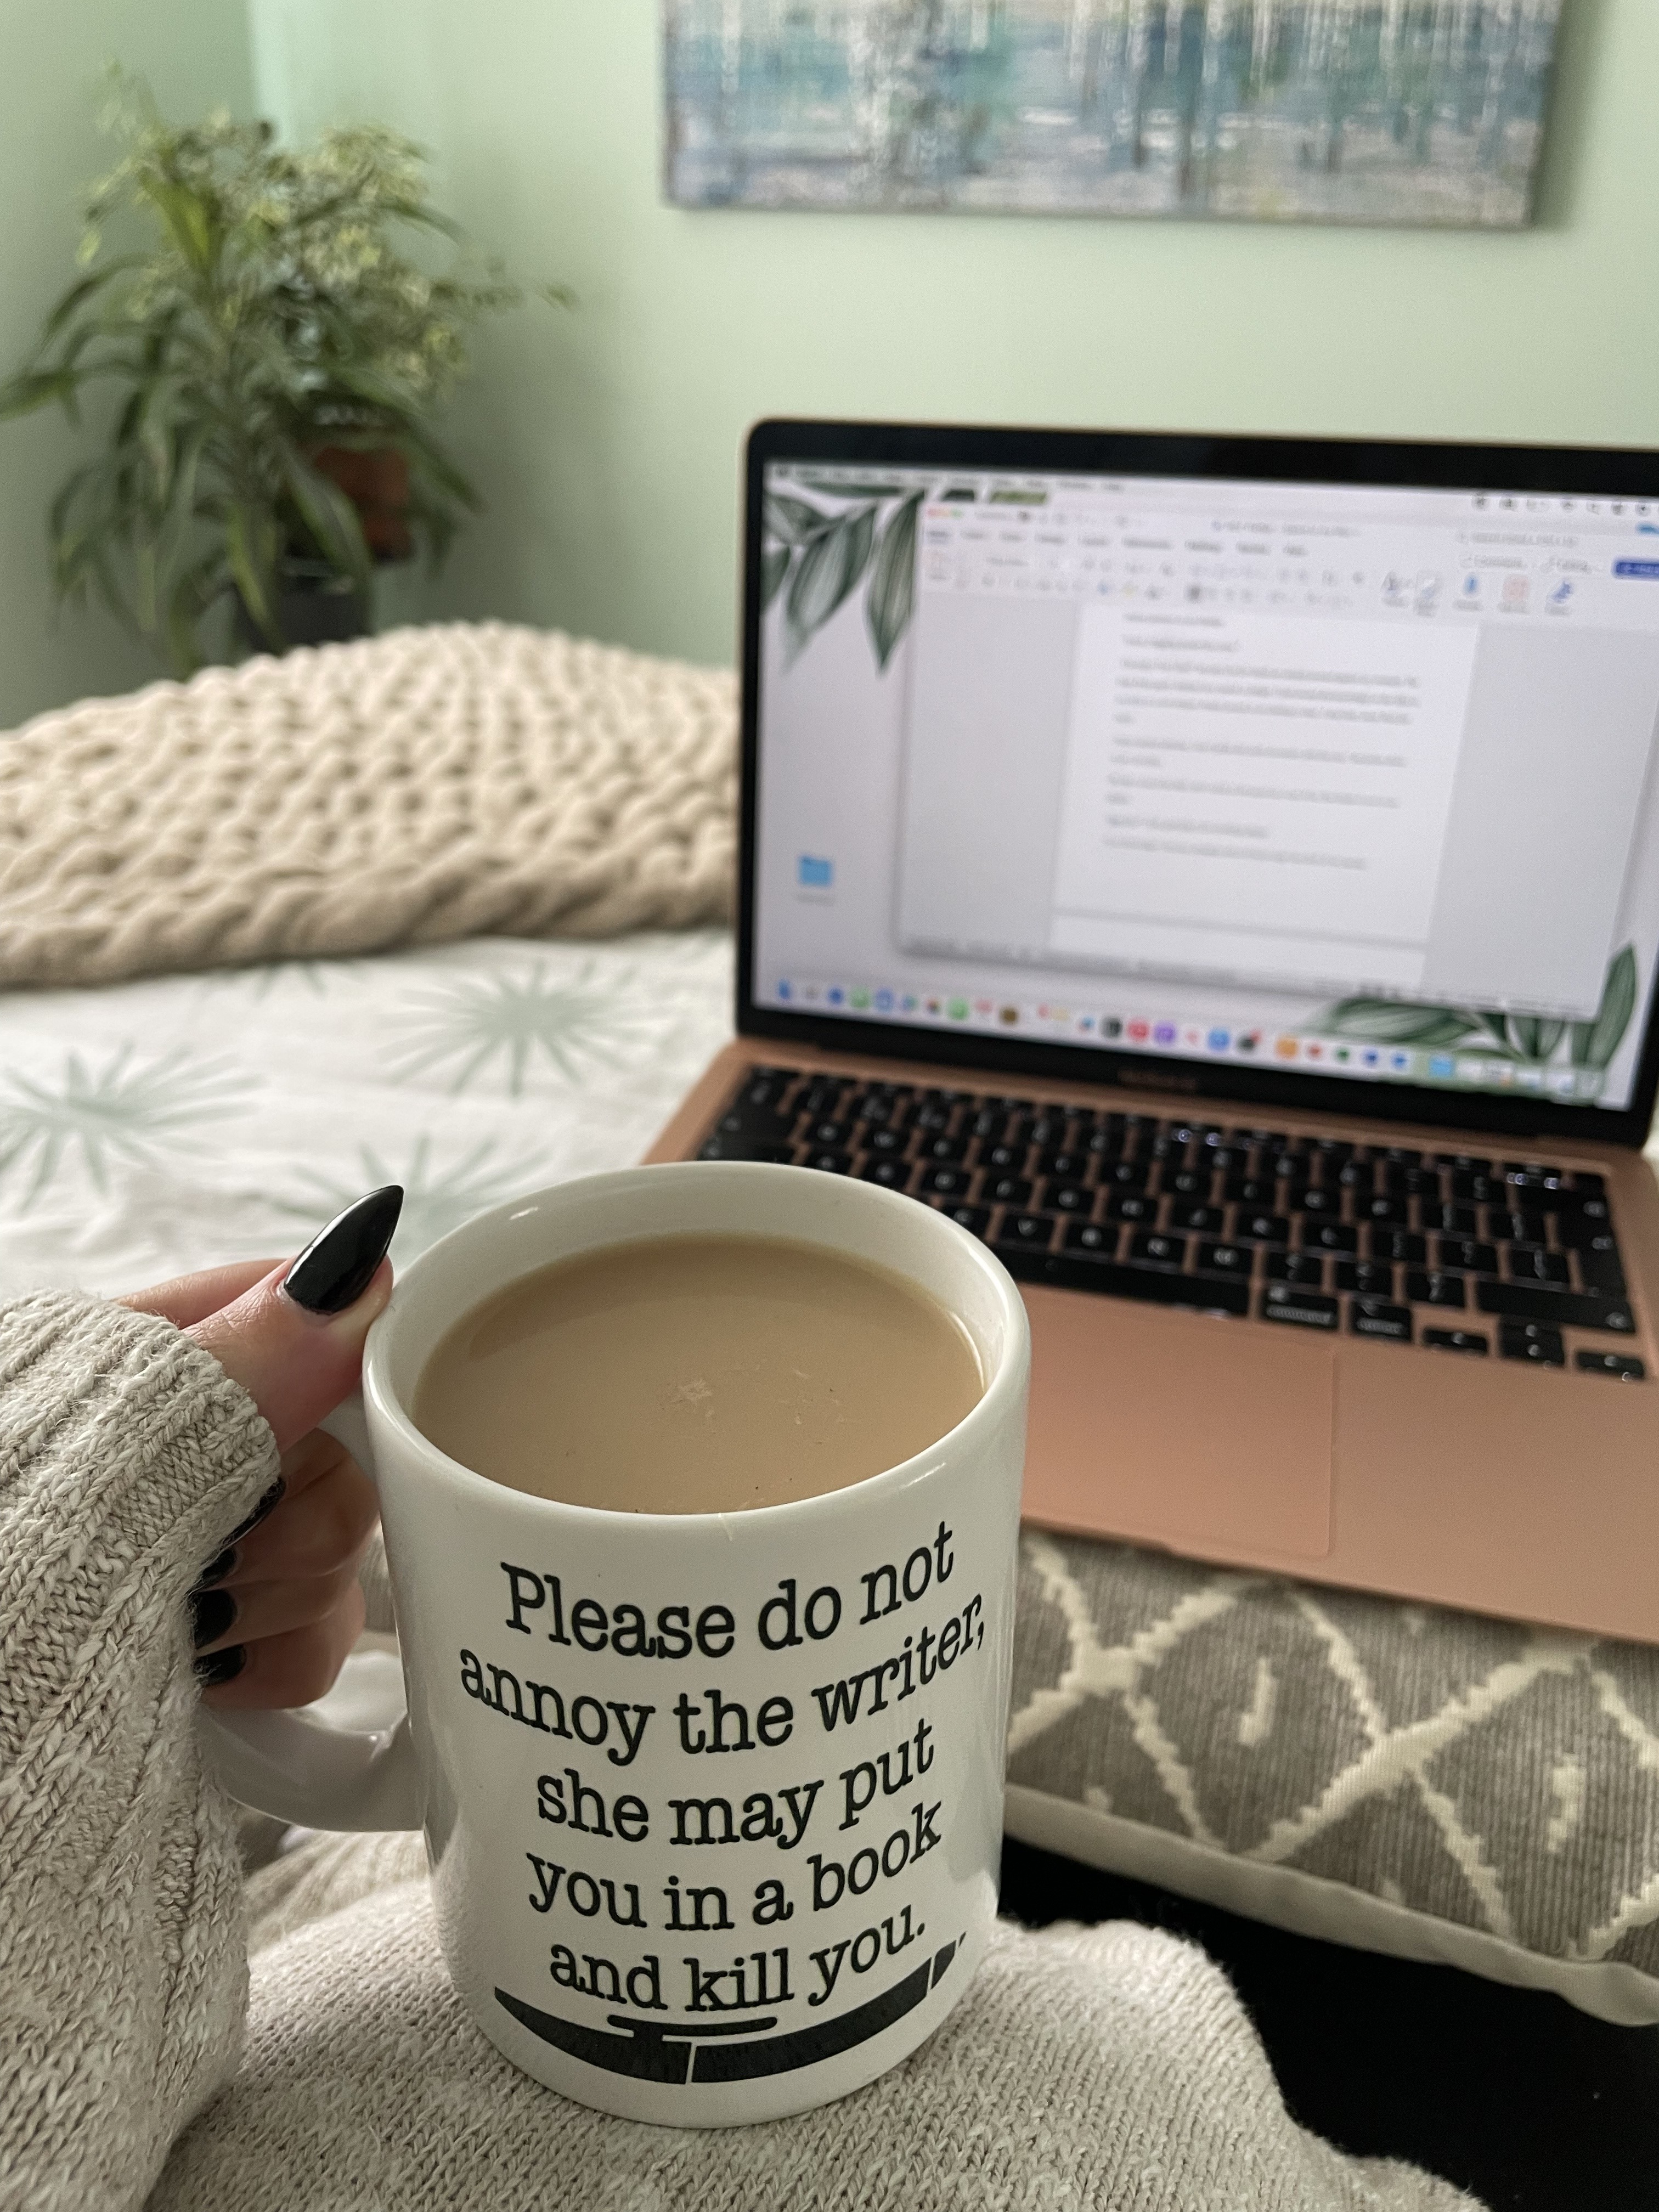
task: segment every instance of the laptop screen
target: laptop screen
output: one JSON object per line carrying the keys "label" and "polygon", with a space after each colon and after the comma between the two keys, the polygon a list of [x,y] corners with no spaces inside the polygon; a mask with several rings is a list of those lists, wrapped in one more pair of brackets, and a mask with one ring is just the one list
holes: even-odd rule
{"label": "laptop screen", "polygon": [[1389,484],[837,464],[778,457],[764,465],[756,715],[752,1004],[772,1012],[1272,1072],[1617,1109],[1631,1103],[1659,932],[1659,501]]}

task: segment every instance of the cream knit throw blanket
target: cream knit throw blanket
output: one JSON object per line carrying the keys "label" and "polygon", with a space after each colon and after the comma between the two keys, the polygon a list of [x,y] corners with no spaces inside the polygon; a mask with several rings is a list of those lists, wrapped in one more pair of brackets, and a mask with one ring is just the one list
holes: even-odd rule
{"label": "cream knit throw blanket", "polygon": [[732,895],[736,790],[735,685],[731,675],[520,627],[489,623],[404,629],[359,643],[294,652],[50,714],[0,741],[0,985],[101,983],[149,972],[295,957],[353,954],[483,933],[599,935],[726,919]]}
{"label": "cream knit throw blanket", "polygon": [[56,1291],[0,1307],[0,2207],[15,2212],[1454,2212],[1470,2200],[1407,2166],[1346,2158],[1291,2124],[1259,2043],[1224,1978],[1195,1950],[1161,1934],[1126,1925],[1032,1936],[1006,1927],[956,2014],[910,2060],[854,2097],[788,2122],[718,2134],[647,2128],[579,2109],[522,2076],[483,2039],[451,1989],[438,1949],[418,1838],[321,1838],[253,1877],[246,1924],[231,1814],[197,1762],[184,1596],[192,1578],[272,1478],[274,1442],[251,1404],[208,1357],[163,1322]]}

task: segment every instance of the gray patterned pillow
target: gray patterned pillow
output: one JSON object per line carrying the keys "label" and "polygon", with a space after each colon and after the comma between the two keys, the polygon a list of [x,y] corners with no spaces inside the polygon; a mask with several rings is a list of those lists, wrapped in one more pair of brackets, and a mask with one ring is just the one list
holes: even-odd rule
{"label": "gray patterned pillow", "polygon": [[1659,2021],[1659,1650],[1200,1565],[1129,1547],[1027,1532],[1023,1541],[1007,1796],[1007,1830],[1020,1839],[1297,1931],[1403,1956],[1452,1963],[1500,1981],[1553,1989],[1586,2011],[1623,2023]]}

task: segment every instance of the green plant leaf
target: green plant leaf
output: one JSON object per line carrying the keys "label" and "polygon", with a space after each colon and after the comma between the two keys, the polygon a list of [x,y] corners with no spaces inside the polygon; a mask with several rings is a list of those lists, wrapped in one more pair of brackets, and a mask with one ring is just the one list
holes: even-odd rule
{"label": "green plant leaf", "polygon": [[1634,947],[1628,944],[1610,961],[1598,1012],[1594,1022],[1572,1024],[1571,1057],[1574,1067],[1605,1072],[1610,1064],[1628,1027],[1635,1008],[1638,981]]}
{"label": "green plant leaf", "polygon": [[1529,1061],[1541,1062],[1548,1060],[1556,1049],[1566,1029],[1566,1024],[1562,1020],[1523,1017],[1510,1017],[1509,1024],[1510,1033],[1521,1056]]}
{"label": "green plant leaf", "polygon": [[792,556],[790,548],[785,544],[766,548],[762,553],[760,606],[763,613],[769,608],[787,574]]}
{"label": "green plant leaf", "polygon": [[858,583],[869,560],[874,539],[875,508],[871,506],[836,519],[831,526],[814,537],[800,552],[786,599],[786,616],[793,652],[798,654],[812,635],[831,617]]}
{"label": "green plant leaf", "polygon": [[280,652],[286,643],[276,617],[275,603],[276,531],[270,518],[251,508],[244,501],[234,500],[226,516],[226,555],[231,574],[253,622],[273,648]]}
{"label": "green plant leaf", "polygon": [[352,578],[361,593],[367,598],[372,585],[372,562],[356,508],[341,489],[311,466],[295,449],[286,443],[279,452],[286,485],[304,522],[325,556],[340,570]]}
{"label": "green plant leaf", "polygon": [[142,258],[131,253],[115,258],[71,286],[50,312],[42,330],[41,343],[43,347],[69,323],[76,314],[118,276],[139,265]]}
{"label": "green plant leaf", "polygon": [[803,545],[834,526],[840,518],[787,495],[768,493],[763,497],[763,523],[767,533],[789,545]]}
{"label": "green plant leaf", "polygon": [[208,210],[198,196],[165,176],[153,173],[142,179],[138,191],[155,207],[179,255],[198,274],[206,275],[213,259],[213,229]]}
{"label": "green plant leaf", "polygon": [[175,674],[182,679],[195,672],[204,663],[199,638],[199,623],[209,608],[231,587],[223,551],[216,546],[179,577],[170,594],[166,617],[166,636],[169,659]]}
{"label": "green plant leaf", "polygon": [[877,549],[866,600],[866,611],[879,672],[885,672],[890,654],[908,628],[913,612],[915,564],[918,512],[926,493],[918,491],[907,497],[889,518]]}
{"label": "green plant leaf", "polygon": [[74,391],[75,379],[71,372],[61,370],[21,372],[0,386],[0,420],[20,416],[53,403],[64,401]]}
{"label": "green plant leaf", "polygon": [[1319,1034],[1382,1044],[1429,1048],[1455,1045],[1478,1031],[1480,1018],[1466,1010],[1367,997],[1356,997],[1337,1002],[1318,1017],[1314,1027]]}

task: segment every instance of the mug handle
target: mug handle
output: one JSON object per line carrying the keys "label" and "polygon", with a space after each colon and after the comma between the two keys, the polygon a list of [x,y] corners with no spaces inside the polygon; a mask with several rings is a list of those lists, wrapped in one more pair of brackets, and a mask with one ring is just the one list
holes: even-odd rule
{"label": "mug handle", "polygon": [[[226,1712],[198,1706],[198,1737],[205,1765],[230,1796],[244,1805],[300,1826],[344,1832],[382,1832],[420,1829],[423,1824],[423,1786],[406,1714],[390,1728],[374,1731],[335,1727],[309,1710]],[[372,1478],[373,1455],[361,1392],[355,1394],[318,1425],[343,1445]]]}

